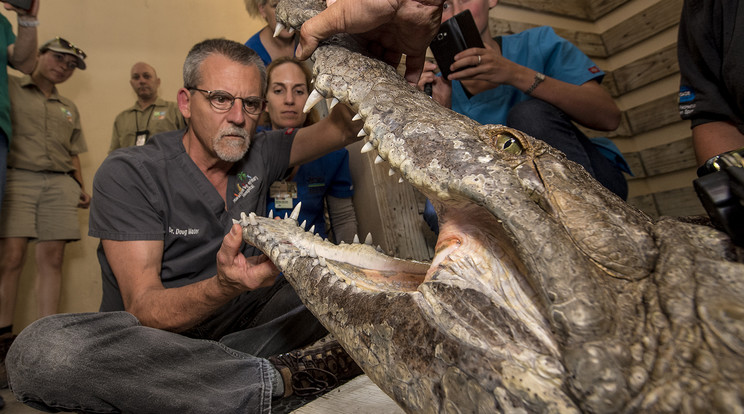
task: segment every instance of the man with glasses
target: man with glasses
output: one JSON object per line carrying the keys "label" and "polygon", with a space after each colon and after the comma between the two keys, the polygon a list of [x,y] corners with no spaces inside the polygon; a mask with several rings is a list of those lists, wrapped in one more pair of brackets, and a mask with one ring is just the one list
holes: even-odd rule
{"label": "man with glasses", "polygon": [[98,254],[103,278],[102,313],[58,315],[37,321],[22,332],[8,354],[8,372],[14,393],[22,401],[47,409],[92,412],[270,412],[272,399],[304,391],[323,392],[344,378],[361,372],[335,341],[322,338],[327,334],[272,263],[252,247],[242,243],[241,227],[233,222],[243,211],[264,215],[269,188],[289,168],[355,141],[362,122],[352,122],[349,109],[339,104],[327,118],[307,128],[254,133],[264,105],[265,70],[258,54],[238,42],[215,38],[193,46],[184,63],[184,87],[177,92],[177,103],[188,124],[187,129],[155,135],[144,146],[114,150],[95,175],[89,235],[101,238]]}
{"label": "man with glasses", "polygon": [[64,39],[57,38],[44,43],[39,50],[38,63],[32,73],[21,77],[10,76],[8,81],[13,136],[8,156],[7,185],[0,218],[0,327],[12,324],[18,284],[23,268],[28,241],[35,240],[37,315],[42,317],[57,313],[61,286],[64,251],[66,243],[80,239],[77,208],[87,208],[91,197],[86,193],[78,154],[85,152],[87,148],[77,107],[71,100],[59,95],[56,85],[69,79],[76,68],[85,69],[85,53]]}

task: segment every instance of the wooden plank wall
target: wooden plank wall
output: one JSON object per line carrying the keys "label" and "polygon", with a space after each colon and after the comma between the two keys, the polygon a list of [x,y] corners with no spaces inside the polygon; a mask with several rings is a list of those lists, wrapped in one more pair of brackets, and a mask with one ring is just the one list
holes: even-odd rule
{"label": "wooden plank wall", "polygon": [[[559,24],[550,24],[558,34],[573,43],[593,59],[599,62],[606,74],[603,84],[623,109],[621,126],[615,132],[585,131],[589,136],[608,136],[620,147],[635,174],[627,177],[630,190],[629,203],[653,216],[665,215],[678,216],[706,214],[692,187],[692,181],[695,177],[695,163],[689,130],[679,125],[690,125],[679,118],[677,106],[677,91],[679,70],[676,53],[676,42],[659,45],[654,40],[664,36],[669,37],[672,30],[675,39],[683,0],[574,0],[567,2],[547,2],[536,0],[501,0],[500,5],[492,9],[490,22],[492,34],[510,34],[543,24],[551,16],[559,16]],[[519,14],[521,20],[505,18],[498,8],[507,5],[532,12],[533,19],[523,19],[524,13]],[[596,24],[589,30],[582,29],[601,19],[603,30]],[[577,20],[577,24],[565,23],[572,19]],[[571,27],[583,27],[576,31]]]}

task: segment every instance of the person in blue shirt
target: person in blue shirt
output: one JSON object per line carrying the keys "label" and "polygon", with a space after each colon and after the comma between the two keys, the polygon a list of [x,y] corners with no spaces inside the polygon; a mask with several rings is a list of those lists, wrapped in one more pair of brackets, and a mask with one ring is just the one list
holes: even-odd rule
{"label": "person in blue shirt", "polygon": [[627,183],[618,164],[602,154],[599,150],[573,123],[601,131],[611,131],[619,126],[621,113],[611,96],[600,84],[604,74],[587,56],[572,44],[558,36],[551,27],[538,27],[508,36],[492,37],[488,25],[489,10],[497,4],[498,0],[445,0],[442,18],[443,22],[466,9],[471,11],[485,47],[468,49],[457,54],[450,68],[453,72],[446,79],[436,75],[437,67],[433,62],[426,62],[418,86],[423,91],[426,84],[432,84],[432,97],[441,104],[484,124],[503,124],[520,130],[547,143],[565,153],[567,158],[581,165],[598,181],[623,199],[627,198]]}
{"label": "person in blue shirt", "polygon": [[[332,239],[337,243],[342,241],[351,243],[357,233],[357,222],[352,199],[353,193],[353,184],[349,168],[349,151],[343,148],[310,162],[295,167],[288,171],[285,179],[272,183],[266,211],[273,211],[275,216],[283,216],[290,213],[298,203],[303,202],[298,223],[306,222],[306,228],[314,227],[314,232],[324,238],[328,237],[325,213],[327,209]],[[289,134],[296,128],[310,125],[317,121],[318,115],[314,110],[307,114],[302,111],[311,89],[312,75],[305,65],[293,58],[280,58],[271,62],[267,69],[267,106],[261,129],[286,129]]]}
{"label": "person in blue shirt", "polygon": [[251,16],[256,18],[261,17],[266,21],[267,25],[253,35],[245,44],[245,45],[256,51],[266,67],[271,61],[280,57],[293,57],[295,50],[295,34],[285,29],[280,30],[275,37],[274,35],[277,25],[275,14],[275,10],[278,0],[244,0],[246,9]]}

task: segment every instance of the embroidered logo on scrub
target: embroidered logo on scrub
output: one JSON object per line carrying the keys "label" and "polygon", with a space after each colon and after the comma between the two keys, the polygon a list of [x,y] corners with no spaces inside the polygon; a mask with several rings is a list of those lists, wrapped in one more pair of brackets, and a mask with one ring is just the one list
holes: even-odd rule
{"label": "embroidered logo on scrub", "polygon": [[246,173],[241,171],[236,176],[236,191],[232,194],[234,195],[233,202],[234,203],[241,198],[247,195],[251,191],[255,188],[255,184],[259,177],[254,177],[250,176]]}
{"label": "embroidered logo on scrub", "polygon": [[157,120],[161,120],[165,118],[166,114],[166,111],[164,110],[160,110],[162,111],[153,111],[152,118],[153,119]]}
{"label": "embroidered logo on scrub", "polygon": [[68,122],[73,123],[73,119],[71,111],[65,107],[60,107],[60,109],[63,114],[66,118]]}

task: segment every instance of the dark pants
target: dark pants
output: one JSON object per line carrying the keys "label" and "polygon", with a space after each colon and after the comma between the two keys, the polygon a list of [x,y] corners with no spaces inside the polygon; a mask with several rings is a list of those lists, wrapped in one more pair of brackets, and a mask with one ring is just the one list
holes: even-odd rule
{"label": "dark pants", "polygon": [[627,199],[628,191],[627,181],[620,170],[606,157],[601,154],[594,144],[577,128],[566,114],[556,107],[544,101],[537,99],[530,99],[513,106],[507,118],[507,125],[543,141],[564,153],[568,159],[582,165],[588,173],[604,186],[624,200]]}
{"label": "dark pants", "polygon": [[[327,332],[302,304],[291,286],[282,277],[273,287],[261,289],[261,295],[246,295],[247,300],[239,300],[232,303],[231,310],[193,330],[189,334],[229,332],[218,341],[197,338],[142,326],[134,316],[126,312],[108,312],[55,315],[38,320],[22,331],[10,349],[6,361],[10,387],[20,401],[40,410],[106,413],[126,412],[131,413],[235,413],[239,412],[270,413],[271,407],[273,370],[269,362],[261,357],[296,349],[324,336]],[[247,328],[235,331],[227,323],[247,323]],[[251,315],[239,314],[242,310],[250,310]]]}

